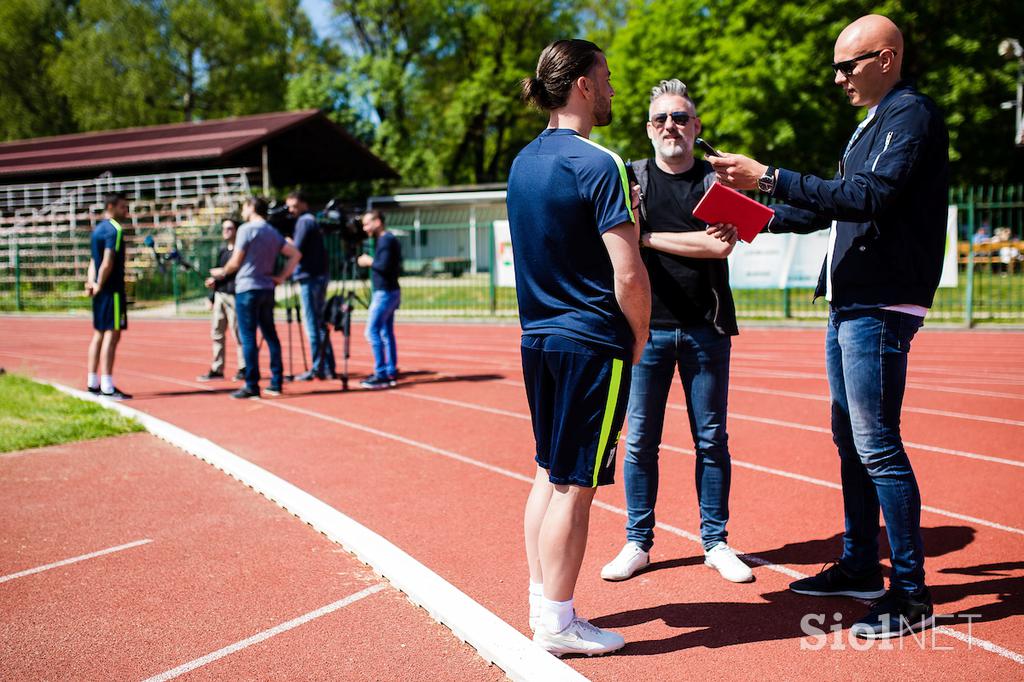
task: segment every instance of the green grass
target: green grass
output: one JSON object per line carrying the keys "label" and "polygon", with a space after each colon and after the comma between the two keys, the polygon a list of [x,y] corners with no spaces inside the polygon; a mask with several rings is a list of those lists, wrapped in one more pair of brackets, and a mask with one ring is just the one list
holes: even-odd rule
{"label": "green grass", "polygon": [[142,431],[143,427],[138,422],[96,404],[68,396],[47,385],[40,384],[18,375],[4,374],[0,376],[0,453]]}

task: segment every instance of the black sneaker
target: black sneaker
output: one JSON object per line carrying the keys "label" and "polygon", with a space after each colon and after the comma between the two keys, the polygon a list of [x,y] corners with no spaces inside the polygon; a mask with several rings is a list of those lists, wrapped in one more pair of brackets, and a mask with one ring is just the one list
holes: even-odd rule
{"label": "black sneaker", "polygon": [[934,626],[933,605],[929,591],[924,587],[921,591],[913,594],[891,589],[884,596],[873,603],[868,614],[854,623],[851,630],[856,636],[865,639],[885,639],[899,637]]}
{"label": "black sneaker", "polygon": [[245,381],[245,368],[240,368],[236,373],[233,378],[233,380],[238,381]]}
{"label": "black sneaker", "polygon": [[87,386],[87,391],[91,394],[97,395],[101,394],[101,390],[99,386],[91,387],[93,386]]}
{"label": "black sneaker", "polygon": [[863,576],[855,576],[844,570],[838,562],[833,562],[823,569],[819,574],[790,583],[789,589],[798,594],[813,596],[844,596],[865,599],[877,599],[885,595],[884,582],[880,569]]}
{"label": "black sneaker", "polygon": [[388,383],[389,387],[396,387],[397,385],[397,380],[395,376],[390,376],[386,378],[386,379]]}
{"label": "black sneaker", "polygon": [[119,401],[124,400],[128,400],[132,399],[132,395],[126,393],[120,390],[115,387],[113,387],[111,392],[100,392],[100,396],[110,399]]}
{"label": "black sneaker", "polygon": [[374,375],[365,379],[360,382],[360,386],[367,389],[376,390],[389,388],[392,384],[387,377]]}
{"label": "black sneaker", "polygon": [[224,379],[224,375],[223,372],[215,372],[211,370],[204,374],[197,377],[197,381],[205,382]]}
{"label": "black sneaker", "polygon": [[278,396],[282,394],[282,386],[278,385],[271,385],[264,391],[267,395],[272,396]]}
{"label": "black sneaker", "polygon": [[259,399],[260,396],[258,392],[253,392],[244,386],[230,394],[230,397],[236,399]]}
{"label": "black sneaker", "polygon": [[311,369],[295,377],[295,381],[302,381],[304,382],[313,381],[317,376]]}

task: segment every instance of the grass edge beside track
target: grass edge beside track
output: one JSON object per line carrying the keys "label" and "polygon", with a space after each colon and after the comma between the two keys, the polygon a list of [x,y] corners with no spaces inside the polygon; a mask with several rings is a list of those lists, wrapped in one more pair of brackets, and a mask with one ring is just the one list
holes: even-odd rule
{"label": "grass edge beside track", "polygon": [[57,390],[49,385],[37,382],[21,375],[4,372],[0,376],[0,453],[16,451],[144,431],[143,425],[133,418],[105,409],[101,405],[73,397]]}

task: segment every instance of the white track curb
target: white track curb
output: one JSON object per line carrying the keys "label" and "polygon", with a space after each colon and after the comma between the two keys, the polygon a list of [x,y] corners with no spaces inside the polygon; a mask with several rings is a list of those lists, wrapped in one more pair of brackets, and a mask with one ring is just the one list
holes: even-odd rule
{"label": "white track curb", "polygon": [[528,638],[388,540],[299,488],[208,440],[131,407],[53,382],[42,381],[67,394],[96,403],[139,421],[147,431],[230,475],[277,504],[350,552],[401,591],[415,604],[425,609],[435,620],[449,628],[458,638],[474,647],[483,659],[500,667],[512,680],[526,682],[538,680],[576,682],[587,679],[565,663],[538,647]]}

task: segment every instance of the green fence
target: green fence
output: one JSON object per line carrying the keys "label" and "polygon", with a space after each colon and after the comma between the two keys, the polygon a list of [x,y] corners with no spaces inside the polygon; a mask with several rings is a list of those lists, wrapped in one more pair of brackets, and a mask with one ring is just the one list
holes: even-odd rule
{"label": "green fence", "polygon": [[[496,286],[493,221],[505,218],[503,209],[492,206],[472,212],[449,209],[418,213],[414,222],[408,214],[389,215],[389,226],[399,237],[405,258],[401,315],[446,318],[515,317],[517,308],[514,288]],[[961,325],[984,323],[1024,323],[1024,186],[1003,186],[953,190],[949,203],[958,207],[958,286],[939,289],[929,319]],[[88,261],[88,234],[43,236],[0,235],[0,301],[0,311],[62,311],[88,308],[89,302],[82,289]],[[212,225],[186,239],[172,233],[153,233],[163,254],[176,247],[193,272],[168,261],[161,272],[142,242],[143,235],[129,234],[129,299],[136,309],[159,307],[163,312],[202,311],[203,276],[214,263],[220,245],[219,226]],[[828,314],[826,301],[812,302],[812,290],[800,289],[734,289],[739,317],[752,320],[799,320],[823,318]],[[345,243],[334,233],[326,236],[334,290],[351,286],[365,299],[369,292],[364,270],[355,268],[351,259],[361,248]]]}

